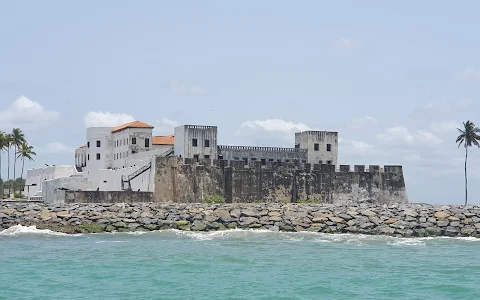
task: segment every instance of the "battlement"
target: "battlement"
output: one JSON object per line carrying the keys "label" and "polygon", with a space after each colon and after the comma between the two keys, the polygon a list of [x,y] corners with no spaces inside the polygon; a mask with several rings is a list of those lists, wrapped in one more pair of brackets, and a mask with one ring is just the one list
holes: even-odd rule
{"label": "battlement", "polygon": [[218,145],[218,149],[219,151],[223,150],[250,151],[254,151],[275,152],[292,152],[303,153],[307,153],[308,151],[307,149],[291,148],[273,147],[269,147],[247,146],[236,146]]}
{"label": "battlement", "polygon": [[[220,168],[231,167],[237,170],[259,169],[268,170],[295,170],[307,173],[322,171],[320,172],[351,173],[394,173],[403,172],[402,166],[398,165],[384,165],[383,167],[379,165],[371,165],[367,166],[363,165],[340,165],[337,169],[335,165],[323,164],[315,164],[296,162],[274,162],[268,161],[264,162],[260,161],[251,161],[246,164],[243,160],[204,159],[203,159],[183,158],[183,165],[193,165],[210,166],[212,165]],[[172,157],[157,157],[157,159],[172,159]],[[181,161],[181,158],[176,158]]]}
{"label": "battlement", "polygon": [[205,130],[214,129],[218,128],[215,126],[199,125],[185,125],[184,124],[185,128],[190,129],[200,129]]}

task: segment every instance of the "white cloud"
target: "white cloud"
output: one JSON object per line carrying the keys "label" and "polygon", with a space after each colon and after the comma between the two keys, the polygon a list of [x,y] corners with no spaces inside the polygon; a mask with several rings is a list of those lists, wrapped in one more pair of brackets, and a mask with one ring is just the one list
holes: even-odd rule
{"label": "white cloud", "polygon": [[252,120],[243,122],[240,126],[236,133],[237,136],[245,138],[250,143],[252,142],[256,145],[264,145],[284,147],[293,147],[294,143],[294,136],[295,132],[314,130],[304,123],[296,123],[279,119],[269,119],[265,120]]}
{"label": "white cloud", "polygon": [[378,141],[385,144],[398,145],[412,145],[416,146],[421,145],[437,145],[442,143],[442,140],[435,135],[429,132],[416,130],[418,131],[410,132],[407,127],[399,126],[388,128],[382,133],[376,135]]}
{"label": "white cloud", "polygon": [[207,94],[207,90],[203,87],[199,85],[192,83],[182,81],[173,79],[174,80],[171,80],[167,81],[167,85],[170,90],[171,91],[176,93],[192,95],[197,95],[199,96]]}
{"label": "white cloud", "polygon": [[113,127],[117,126],[134,121],[136,119],[131,115],[123,113],[98,112],[90,111],[92,112],[88,112],[84,118],[84,123],[86,127]]}
{"label": "white cloud", "polygon": [[372,127],[376,125],[377,124],[377,120],[374,118],[368,115],[366,115],[359,117],[355,118],[351,121],[350,126],[353,129],[363,129],[367,127]]}
{"label": "white cloud", "polygon": [[53,142],[45,145],[45,146],[34,149],[37,152],[41,154],[72,154],[72,158],[75,151],[75,149],[60,142]]}
{"label": "white cloud", "polygon": [[460,123],[456,122],[452,120],[446,120],[444,121],[434,122],[430,125],[431,131],[440,134],[450,133],[457,132],[457,128],[461,127]]}
{"label": "white cloud", "polygon": [[472,66],[468,66],[463,69],[463,70],[455,72],[454,74],[454,78],[461,80],[480,80],[480,71],[478,71]]}
{"label": "white cloud", "polygon": [[174,127],[176,127],[180,125],[177,121],[171,120],[167,118],[162,118],[161,120],[157,121],[155,127],[153,131],[155,135],[170,135],[174,133]]}
{"label": "white cloud", "polygon": [[58,120],[61,115],[55,111],[48,111],[39,103],[31,100],[22,95],[18,98],[5,110],[0,112],[0,128],[9,131],[14,127],[19,127],[22,129],[31,129],[48,126],[49,123]]}
{"label": "white cloud", "polygon": [[347,50],[356,48],[360,47],[360,43],[359,42],[349,38],[342,38],[332,42],[333,47],[338,50]]}
{"label": "white cloud", "polygon": [[339,137],[338,141],[339,143],[339,155],[341,156],[345,155],[348,157],[352,156],[353,157],[359,157],[357,156],[367,157],[378,156],[383,152],[373,145],[365,142],[354,140],[347,140]]}

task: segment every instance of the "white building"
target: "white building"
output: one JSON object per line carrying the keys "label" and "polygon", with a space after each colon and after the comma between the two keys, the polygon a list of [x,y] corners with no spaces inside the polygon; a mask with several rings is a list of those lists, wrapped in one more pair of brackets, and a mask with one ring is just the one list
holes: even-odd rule
{"label": "white building", "polygon": [[[148,168],[153,165],[155,156],[173,154],[174,136],[152,136],[153,126],[140,121],[135,121],[115,127],[93,127],[87,128],[86,143],[75,150],[75,166],[54,166],[27,170],[27,180],[24,193],[31,197],[39,198],[42,194],[47,202],[58,201],[55,196],[57,189],[115,191],[130,187],[134,190],[153,191],[154,167]],[[126,185],[124,179],[142,167],[147,170]]]}

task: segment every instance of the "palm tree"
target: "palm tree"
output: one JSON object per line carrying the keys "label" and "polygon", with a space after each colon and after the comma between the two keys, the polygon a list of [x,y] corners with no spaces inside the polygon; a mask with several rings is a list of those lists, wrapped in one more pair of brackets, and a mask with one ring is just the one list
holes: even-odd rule
{"label": "palm tree", "polygon": [[[8,163],[7,168],[7,181],[11,180],[10,179],[10,150],[12,143],[12,139],[11,134],[5,134],[4,137],[5,146],[7,149],[7,159]],[[11,194],[10,187],[9,188],[9,195]]]}
{"label": "palm tree", "polygon": [[17,157],[15,158],[19,158],[22,159],[22,168],[21,177],[23,180],[23,174],[24,168],[25,158],[30,159],[28,160],[33,161],[33,157],[31,157],[36,155],[36,154],[33,150],[33,146],[28,145],[25,141],[24,143],[22,143],[17,152]]}
{"label": "palm tree", "polygon": [[6,134],[2,131],[0,131],[0,194],[2,199],[3,197],[3,182],[1,176],[2,175],[1,172],[2,169],[1,164],[2,153],[7,147]]}
{"label": "palm tree", "polygon": [[468,203],[467,198],[467,165],[468,151],[468,147],[472,147],[474,145],[480,148],[480,136],[476,133],[480,133],[480,128],[476,127],[474,123],[470,121],[465,122],[467,123],[463,122],[463,129],[457,128],[460,133],[456,140],[456,144],[457,142],[459,147],[463,144],[465,148],[466,152],[465,157],[465,206]]}
{"label": "palm tree", "polygon": [[[26,142],[25,137],[23,133],[20,128],[13,128],[11,135],[12,139],[12,144],[14,147],[15,153],[16,155],[17,151],[22,144]],[[12,184],[12,188],[15,194],[14,184],[13,186],[13,184],[16,178],[16,164],[17,158],[15,154],[14,159],[13,178]]]}

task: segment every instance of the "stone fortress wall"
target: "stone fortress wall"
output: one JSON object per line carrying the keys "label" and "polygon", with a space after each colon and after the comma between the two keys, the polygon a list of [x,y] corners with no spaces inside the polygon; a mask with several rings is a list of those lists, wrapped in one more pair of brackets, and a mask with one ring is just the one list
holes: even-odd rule
{"label": "stone fortress wall", "polygon": [[154,202],[199,203],[203,202],[206,196],[222,195],[227,203],[256,202],[272,202],[285,203],[306,202],[344,204],[350,204],[366,202],[383,204],[396,203],[408,203],[402,166],[373,166],[355,165],[352,170],[349,165],[341,165],[337,171],[335,165],[319,164],[261,161],[249,161],[246,165],[244,160],[197,159],[173,157],[156,157]]}

